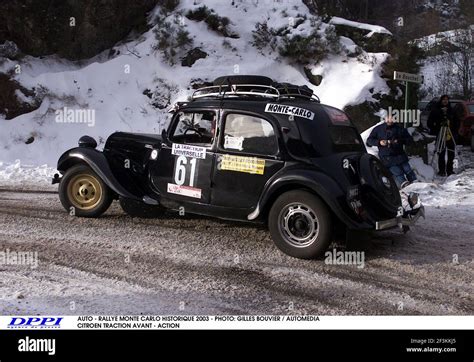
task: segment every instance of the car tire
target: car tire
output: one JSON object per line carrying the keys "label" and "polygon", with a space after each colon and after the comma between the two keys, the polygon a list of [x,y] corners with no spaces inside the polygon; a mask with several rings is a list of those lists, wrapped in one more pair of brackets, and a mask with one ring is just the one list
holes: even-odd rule
{"label": "car tire", "polygon": [[227,85],[230,83],[234,85],[245,84],[270,86],[274,83],[272,79],[264,76],[244,75],[233,75],[231,76],[224,76],[216,78],[213,83],[216,86],[223,85]]}
{"label": "car tire", "polygon": [[119,202],[121,207],[125,213],[132,217],[147,218],[154,218],[162,216],[164,209],[160,206],[149,205],[139,201],[131,199],[120,197]]}
{"label": "car tire", "polygon": [[313,259],[321,256],[328,247],[332,239],[331,214],[328,208],[320,198],[309,192],[301,190],[295,190],[284,193],[274,202],[269,213],[268,222],[269,230],[272,238],[276,246],[284,253],[290,256],[302,259]]}
{"label": "car tire", "polygon": [[113,200],[114,196],[113,192],[91,168],[85,165],[76,165],[66,171],[60,182],[58,191],[60,200],[63,206],[72,216],[87,217],[98,217],[104,213],[109,207]]}

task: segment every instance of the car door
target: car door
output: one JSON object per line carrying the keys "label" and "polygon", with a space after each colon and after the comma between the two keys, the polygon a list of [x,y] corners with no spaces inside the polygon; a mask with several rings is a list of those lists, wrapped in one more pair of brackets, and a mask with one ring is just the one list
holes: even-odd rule
{"label": "car door", "polygon": [[163,144],[156,160],[150,171],[151,182],[163,198],[180,202],[203,203],[209,203],[210,199],[211,173],[214,162],[215,154],[213,150],[217,128],[218,110],[187,110],[177,113],[173,118],[168,132],[169,144]]}
{"label": "car door", "polygon": [[216,149],[216,164],[212,171],[212,180],[211,203],[214,206],[227,207],[243,209],[250,209],[255,207],[266,182],[279,170],[283,167],[283,162],[280,157],[277,128],[270,120],[254,114],[238,111],[227,110],[223,112],[220,135]]}

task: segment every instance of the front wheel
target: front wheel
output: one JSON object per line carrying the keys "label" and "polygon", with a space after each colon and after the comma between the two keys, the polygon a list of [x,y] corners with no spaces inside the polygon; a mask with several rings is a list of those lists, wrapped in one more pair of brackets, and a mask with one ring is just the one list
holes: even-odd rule
{"label": "front wheel", "polygon": [[295,190],[283,194],[277,199],[270,210],[268,222],[270,233],[275,244],[281,251],[290,256],[303,259],[313,259],[321,255],[328,247],[331,241],[331,215],[327,207],[321,199],[309,192],[301,190]]}
{"label": "front wheel", "polygon": [[66,171],[59,185],[59,194],[60,200],[64,208],[73,216],[88,217],[97,217],[104,213],[109,207],[113,199],[113,193],[110,189],[92,169],[85,165],[76,165]]}

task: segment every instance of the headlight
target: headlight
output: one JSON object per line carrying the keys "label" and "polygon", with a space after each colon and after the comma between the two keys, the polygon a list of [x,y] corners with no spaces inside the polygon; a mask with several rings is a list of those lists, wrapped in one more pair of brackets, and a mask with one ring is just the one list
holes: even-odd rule
{"label": "headlight", "polygon": [[154,151],[153,149],[150,155],[150,157],[152,160],[156,160],[158,156],[158,150],[154,149]]}
{"label": "headlight", "polygon": [[409,203],[412,208],[417,205],[419,200],[419,196],[418,193],[412,192],[411,192],[408,197],[408,199]]}

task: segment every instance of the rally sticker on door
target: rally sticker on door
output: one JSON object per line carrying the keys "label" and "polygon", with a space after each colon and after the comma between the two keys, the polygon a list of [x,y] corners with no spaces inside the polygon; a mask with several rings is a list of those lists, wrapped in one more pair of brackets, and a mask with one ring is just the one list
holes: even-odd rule
{"label": "rally sticker on door", "polygon": [[243,147],[244,137],[234,137],[227,135],[225,135],[224,140],[224,148],[227,149],[233,149],[242,151],[243,149]]}
{"label": "rally sticker on door", "polygon": [[189,157],[194,158],[205,159],[206,157],[206,148],[197,146],[183,144],[179,144],[173,143],[172,146],[172,154],[175,155]]}
{"label": "rally sticker on door", "polygon": [[263,175],[265,167],[265,160],[254,157],[248,157],[229,155],[224,155],[220,157],[219,168],[220,170],[224,170],[242,172],[246,173],[253,174]]}
{"label": "rally sticker on door", "polygon": [[202,190],[200,189],[189,186],[173,184],[168,182],[167,187],[167,192],[170,193],[179,195],[189,197],[200,199],[201,198]]}
{"label": "rally sticker on door", "polygon": [[265,108],[265,112],[268,113],[272,113],[283,114],[291,116],[295,116],[305,118],[311,120],[313,120],[315,115],[312,111],[302,108],[292,106],[277,104],[268,103]]}

